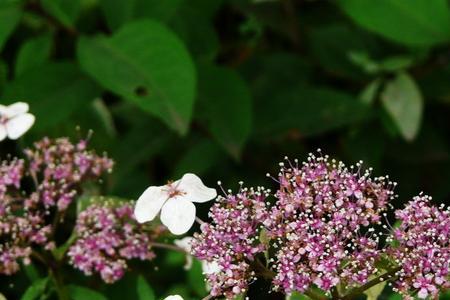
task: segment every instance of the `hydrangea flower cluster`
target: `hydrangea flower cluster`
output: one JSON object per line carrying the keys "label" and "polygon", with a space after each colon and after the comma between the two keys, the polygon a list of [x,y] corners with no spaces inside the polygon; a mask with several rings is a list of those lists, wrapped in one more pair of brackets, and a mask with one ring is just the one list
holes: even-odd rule
{"label": "hydrangea flower cluster", "polygon": [[39,197],[32,197],[25,204],[27,208],[35,208],[41,205],[46,209],[56,206],[58,211],[65,211],[78,193],[77,189],[80,183],[87,180],[98,178],[106,171],[110,172],[113,166],[113,161],[105,156],[100,156],[93,152],[87,150],[87,140],[82,140],[74,145],[66,138],[60,138],[56,140],[52,140],[47,137],[35,144],[33,149],[27,149],[25,153],[30,163],[30,173],[38,184],[37,191]]}
{"label": "hydrangea flower cluster", "polygon": [[241,188],[240,192],[235,195],[229,194],[224,197],[219,197],[211,209],[209,215],[213,221],[210,225],[204,222],[201,226],[202,233],[196,234],[191,246],[193,253],[197,258],[217,266],[216,270],[206,275],[212,296],[225,295],[229,300],[246,291],[249,283],[254,280],[256,274],[249,265],[257,263],[254,256],[265,251],[267,247],[259,242],[258,235],[262,226],[262,222],[268,218],[268,212],[265,200],[268,192],[261,188],[256,190]]}
{"label": "hydrangea flower cluster", "polygon": [[[105,156],[99,156],[93,152],[86,149],[87,141],[83,140],[74,146],[67,138],[53,140],[45,138],[24,152],[27,158],[1,162],[0,171],[0,274],[11,275],[19,270],[19,261],[29,262],[32,251],[31,246],[42,246],[46,251],[55,248],[55,242],[50,237],[54,229],[52,219],[59,216],[56,211],[65,211],[68,206],[81,191],[81,184],[88,179],[97,179],[112,167],[112,161]],[[34,183],[35,189],[28,193],[27,181]]]}
{"label": "hydrangea flower cluster", "polygon": [[433,206],[429,203],[429,197],[418,196],[403,209],[396,212],[397,219],[403,223],[385,240],[385,233],[376,230],[387,227],[382,224],[382,218],[392,206],[390,202],[397,197],[392,190],[397,185],[386,176],[373,178],[370,169],[363,170],[360,163],[350,167],[320,154],[310,154],[306,162],[299,164],[296,159],[293,163],[288,160],[280,164],[281,169],[275,181],[280,185],[275,192],[259,188],[256,192],[252,189],[241,190],[236,195],[228,194],[211,208],[210,215],[212,222],[201,224],[201,233],[195,235],[192,244],[192,255],[211,264],[219,264],[217,270],[205,275],[211,288],[211,296],[224,295],[228,300],[245,291],[250,283],[258,277],[264,277],[271,280],[273,289],[287,294],[297,291],[317,299],[324,299],[312,290],[317,287],[333,297],[348,299],[383,281],[392,281],[395,290],[407,295],[417,293],[420,298],[437,295],[440,289],[449,287],[450,237],[450,210]]}
{"label": "hydrangea flower cluster", "polygon": [[30,213],[25,209],[25,213],[21,213],[23,202],[23,195],[20,190],[22,180],[25,170],[25,164],[24,160],[14,159],[11,161],[4,161],[0,167],[0,274],[11,275],[19,270],[19,261],[21,260],[27,265],[30,261],[30,256],[32,252],[31,245],[44,245],[49,249],[53,244],[48,242],[48,236],[51,230],[50,226],[43,224],[42,218],[38,215],[34,213]]}
{"label": "hydrangea flower cluster", "polygon": [[286,168],[283,162],[278,178],[280,186],[275,195],[277,200],[270,213],[270,219],[266,221],[269,236],[273,241],[277,251],[271,262],[276,273],[273,282],[275,289],[279,289],[288,294],[294,291],[306,292],[313,283],[323,290],[328,292],[340,282],[345,282],[346,286],[363,284],[377,271],[374,264],[378,257],[378,235],[364,235],[361,230],[372,231],[370,226],[380,223],[380,213],[386,210],[388,202],[393,196],[392,188],[394,184],[382,177],[371,179],[369,170],[362,172],[360,162],[355,167],[347,168],[342,162],[330,161],[327,156],[315,156],[311,154],[301,166],[289,164]]}
{"label": "hydrangea flower cluster", "polygon": [[404,209],[395,211],[396,218],[401,222],[399,227],[394,229],[391,239],[394,245],[387,249],[387,251],[401,268],[395,275],[399,278],[395,281],[394,290],[407,296],[411,290],[416,290],[420,298],[425,298],[429,296],[436,298],[440,289],[446,288],[450,288],[449,275],[450,253],[450,208],[445,209],[443,205],[439,207],[434,206],[430,204],[431,197],[423,195],[419,195],[406,205]]}
{"label": "hydrangea flower cluster", "polygon": [[70,248],[68,254],[71,264],[76,268],[80,270],[86,275],[91,275],[94,273],[99,273],[102,279],[107,283],[113,283],[123,276],[127,268],[127,261],[132,259],[149,260],[153,259],[155,256],[150,243],[159,236],[164,230],[160,227],[154,229],[136,222],[133,215],[133,206],[128,203],[117,205],[108,202],[101,204],[93,204],[79,214],[76,225],[75,232],[78,237],[76,242]]}

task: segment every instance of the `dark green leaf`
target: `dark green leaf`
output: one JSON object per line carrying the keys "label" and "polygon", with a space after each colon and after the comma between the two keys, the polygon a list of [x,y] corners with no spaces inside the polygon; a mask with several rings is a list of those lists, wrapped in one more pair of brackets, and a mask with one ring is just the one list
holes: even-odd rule
{"label": "dark green leaf", "polygon": [[206,288],[201,262],[195,259],[194,258],[192,266],[188,273],[188,280],[190,287],[194,290],[197,295],[197,296],[202,297],[207,294]]}
{"label": "dark green leaf", "polygon": [[399,71],[404,70],[410,67],[415,63],[415,59],[413,57],[409,56],[392,56],[384,59],[380,62],[380,66],[384,71],[391,72]]}
{"label": "dark green leaf", "polygon": [[84,70],[105,87],[134,103],[146,111],[160,118],[171,128],[182,134],[186,133],[190,122],[195,95],[196,75],[193,63],[186,49],[176,36],[167,28],[153,21],[146,20],[127,24],[111,38],[98,37],[93,39],[81,38],[78,45],[78,58]]}
{"label": "dark green leaf", "polygon": [[39,273],[35,265],[33,264],[24,265],[22,267],[23,270],[30,281],[33,282],[34,282],[41,278],[40,277]]}
{"label": "dark green leaf", "polygon": [[352,52],[349,57],[352,62],[362,68],[366,73],[371,74],[375,74],[385,72],[395,72],[404,70],[412,66],[416,61],[414,57],[406,55],[399,55],[387,57],[381,60],[376,61],[370,57],[367,53],[363,52]]}
{"label": "dark green leaf", "polygon": [[143,276],[138,276],[136,286],[138,298],[137,300],[154,300],[156,299],[154,293],[152,289],[149,285],[146,280]]}
{"label": "dark green leaf", "polygon": [[413,0],[409,1],[399,0],[379,0],[375,2],[368,0],[339,0],[338,3],[343,10],[356,22],[363,27],[378,34],[397,42],[412,46],[430,46],[442,43],[450,40],[450,12],[447,0]]}
{"label": "dark green leaf", "polygon": [[49,280],[48,278],[44,278],[36,281],[27,289],[23,295],[22,294],[21,300],[31,300],[38,299],[38,297],[42,295],[45,291]]}
{"label": "dark green leaf", "polygon": [[74,285],[71,285],[67,286],[70,296],[72,300],[108,300],[105,296],[98,292],[94,290],[85,287]]}
{"label": "dark green leaf", "polygon": [[150,18],[165,22],[171,19],[175,13],[178,7],[183,0],[169,0],[165,1],[155,0],[129,0],[125,1],[119,0],[100,0],[101,8],[109,27],[113,30],[116,30],[125,24],[133,20],[141,18]]}
{"label": "dark green leaf", "polygon": [[368,106],[362,103],[352,96],[345,93],[334,90],[323,88],[299,87],[294,87],[289,90],[282,91],[270,98],[261,99],[265,101],[255,104],[256,108],[256,120],[255,129],[260,136],[272,137],[295,130],[297,135],[304,136],[315,135],[321,133],[363,120],[368,118]]}
{"label": "dark green leaf", "polygon": [[214,162],[220,159],[223,154],[220,149],[218,145],[208,140],[204,140],[192,146],[188,150],[177,164],[172,178],[177,178],[181,177],[184,173],[190,172],[194,173],[200,176],[209,170],[214,166]]}
{"label": "dark green leaf", "polygon": [[15,75],[16,77],[22,74],[26,70],[43,64],[47,61],[49,57],[51,52],[52,42],[52,35],[43,35],[26,41],[21,48],[18,54],[15,66]]}
{"label": "dark green leaf", "polygon": [[[214,59],[219,49],[219,40],[214,28],[211,24],[210,16],[204,12],[203,6],[205,1],[198,1],[185,1],[178,10],[175,16],[171,22],[171,26],[174,30],[186,44],[192,54],[196,57],[208,60]],[[207,9],[211,9],[208,6]]]}
{"label": "dark green leaf", "polygon": [[314,29],[309,36],[312,53],[320,63],[322,67],[336,75],[354,77],[352,78],[357,78],[361,77],[362,73],[351,61],[350,57],[350,53],[357,52],[368,52],[368,46],[366,42],[356,30],[352,29],[345,25],[341,24],[333,24]]}
{"label": "dark green leaf", "polygon": [[46,11],[60,22],[65,26],[69,28],[73,27],[76,20],[80,11],[81,6],[80,4],[80,0],[41,0],[41,4]]}
{"label": "dark green leaf", "polygon": [[0,3],[0,50],[2,49],[4,44],[19,22],[21,17],[21,13],[19,5],[13,2],[3,1],[5,2]]}
{"label": "dark green leaf", "polygon": [[400,72],[394,79],[387,83],[381,95],[382,102],[385,108],[397,126],[397,127],[404,138],[409,141],[414,139],[419,131],[422,118],[423,108],[423,99],[420,91],[413,79],[406,73]]}
{"label": "dark green leaf", "polygon": [[252,102],[250,92],[245,82],[234,70],[209,65],[201,65],[199,68],[199,117],[207,122],[207,127],[211,132],[213,136],[233,157],[238,158],[242,148],[250,134],[252,121]]}
{"label": "dark green leaf", "polygon": [[94,112],[96,113],[103,126],[106,131],[111,137],[115,137],[116,135],[116,130],[114,122],[112,115],[110,111],[102,99],[96,99],[92,104]]}
{"label": "dark green leaf", "polygon": [[2,92],[5,84],[6,84],[8,73],[8,67],[6,63],[2,60],[0,60],[0,96]]}
{"label": "dark green leaf", "polygon": [[100,92],[96,84],[82,74],[76,65],[69,63],[49,63],[27,71],[12,82],[7,85],[2,98],[7,103],[11,103],[20,100],[30,103],[30,110],[36,117],[36,122],[33,128],[39,130],[44,130],[62,122],[76,110],[82,108],[96,97]]}

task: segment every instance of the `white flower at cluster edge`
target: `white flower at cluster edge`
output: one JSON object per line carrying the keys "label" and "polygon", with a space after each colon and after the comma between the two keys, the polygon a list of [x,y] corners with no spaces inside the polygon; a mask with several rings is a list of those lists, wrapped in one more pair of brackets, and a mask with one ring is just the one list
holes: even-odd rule
{"label": "white flower at cluster edge", "polygon": [[22,102],[18,102],[8,106],[0,105],[0,141],[2,141],[7,137],[13,140],[17,139],[20,137],[30,129],[34,123],[35,118],[32,114],[28,113],[29,107],[27,103]]}
{"label": "white flower at cluster edge", "polygon": [[177,295],[171,295],[167,297],[163,300],[184,300],[181,296]]}
{"label": "white flower at cluster edge", "polygon": [[193,240],[193,237],[187,236],[185,238],[179,239],[174,240],[174,244],[179,247],[186,251],[186,262],[184,266],[184,269],[187,270],[191,269],[193,263],[193,259],[191,254],[190,254],[192,249],[191,244]]}
{"label": "white flower at cluster edge", "polygon": [[196,214],[196,209],[193,202],[202,203],[212,200],[218,195],[214,188],[209,188],[205,186],[199,177],[194,174],[187,173],[179,180],[175,181],[163,186],[151,186],[147,188],[139,198],[136,203],[134,214],[139,223],[151,221],[160,213],[161,222],[174,234],[179,235],[186,233],[192,226],[195,220]]}

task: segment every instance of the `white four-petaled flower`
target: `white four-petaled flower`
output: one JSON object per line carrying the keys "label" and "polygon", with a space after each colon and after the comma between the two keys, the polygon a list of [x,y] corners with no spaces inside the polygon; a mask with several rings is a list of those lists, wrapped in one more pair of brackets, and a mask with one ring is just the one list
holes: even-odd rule
{"label": "white four-petaled flower", "polygon": [[22,102],[18,102],[8,106],[0,105],[0,141],[4,140],[7,137],[14,140],[17,139],[30,129],[33,124],[34,124],[35,118],[32,114],[28,113],[29,107],[27,103]]}
{"label": "white four-petaled flower", "polygon": [[151,186],[145,190],[143,194],[137,200],[134,213],[137,221],[141,223],[153,220],[161,210],[160,217],[161,221],[173,234],[180,235],[186,233],[192,226],[195,220],[196,214],[196,209],[193,202],[202,203],[211,200],[217,196],[217,191],[213,188],[209,188],[204,185],[200,178],[193,174],[187,173],[179,180],[167,184],[163,186]]}
{"label": "white four-petaled flower", "polygon": [[184,300],[181,296],[177,295],[171,295],[167,297],[163,300]]}

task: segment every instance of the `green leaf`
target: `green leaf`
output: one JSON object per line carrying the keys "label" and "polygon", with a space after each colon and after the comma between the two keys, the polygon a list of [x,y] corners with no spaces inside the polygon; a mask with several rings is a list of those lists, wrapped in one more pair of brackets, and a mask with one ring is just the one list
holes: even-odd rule
{"label": "green leaf", "polygon": [[8,65],[2,60],[0,60],[0,96],[7,81],[8,73]]}
{"label": "green leaf", "polygon": [[383,291],[387,283],[386,281],[379,283],[376,285],[364,291],[364,294],[367,296],[367,300],[377,300]]}
{"label": "green leaf", "polygon": [[41,278],[39,274],[38,270],[35,265],[31,263],[32,264],[25,265],[25,263],[22,267],[22,269],[28,278],[31,282],[34,282]]}
{"label": "green leaf", "polygon": [[207,12],[205,14],[202,5],[202,1],[196,0],[198,1],[185,1],[178,10],[174,18],[170,23],[171,26],[177,34],[185,43],[188,47],[191,53],[197,58],[208,60],[213,60],[219,51],[219,39],[210,19]]}
{"label": "green leaf", "polygon": [[401,300],[403,299],[402,295],[401,295],[397,293],[392,293],[388,298],[388,300]]}
{"label": "green leaf", "polygon": [[98,292],[94,290],[85,287],[74,285],[71,285],[67,286],[70,296],[72,300],[108,300],[105,296]]}
{"label": "green leaf", "polygon": [[375,2],[370,0],[339,0],[338,5],[357,23],[366,29],[372,31],[396,42],[411,46],[431,46],[445,42],[450,41],[450,12],[447,0],[413,0],[409,1],[401,0],[379,0]]}
{"label": "green leaf", "polygon": [[0,50],[2,49],[4,44],[19,22],[21,17],[21,12],[20,8],[18,4],[6,1],[0,4]]}
{"label": "green leaf", "polygon": [[1,293],[0,294],[0,300],[7,300],[5,296]]}
{"label": "green leaf", "polygon": [[362,91],[359,96],[359,97],[363,103],[370,105],[371,104],[375,101],[382,83],[382,81],[379,77],[368,84]]}
{"label": "green leaf", "polygon": [[309,36],[312,54],[319,62],[323,68],[334,74],[359,79],[363,74],[360,69],[351,62],[350,53],[357,52],[367,52],[369,47],[360,32],[346,25],[338,23],[319,27],[311,31]]}
{"label": "green leaf", "polygon": [[408,74],[400,71],[394,79],[387,83],[381,95],[381,99],[384,107],[397,126],[398,129],[404,138],[409,141],[413,140],[417,135],[421,124],[423,109],[423,99],[420,91],[413,79]]}
{"label": "green leaf", "polygon": [[286,298],[286,300],[308,300],[311,299],[306,296],[302,294],[297,292],[293,292],[291,295],[287,295]]}
{"label": "green leaf", "polygon": [[369,111],[368,106],[350,95],[339,91],[325,88],[321,88],[303,87],[300,86],[281,91],[272,97],[262,99],[265,100],[255,104],[256,110],[255,116],[256,118],[255,130],[259,136],[271,137],[292,132],[301,137],[315,135],[363,120],[367,120]]}
{"label": "green leaf", "polygon": [[99,118],[105,130],[111,137],[115,137],[117,133],[112,115],[110,111],[102,99],[98,98],[92,104],[93,109]]}
{"label": "green leaf", "polygon": [[38,297],[42,295],[45,291],[49,280],[48,278],[44,278],[36,281],[27,289],[23,295],[22,294],[21,300],[31,300],[38,299]]}
{"label": "green leaf", "polygon": [[199,65],[199,106],[198,113],[200,118],[205,121],[214,138],[235,158],[239,158],[242,148],[250,134],[252,122],[252,102],[250,92],[246,84],[237,72],[230,69],[208,65]]}
{"label": "green leaf", "polygon": [[74,112],[92,101],[100,92],[97,85],[88,78],[83,75],[76,65],[65,62],[63,63],[49,63],[27,71],[6,86],[2,99],[7,103],[12,103],[19,99],[30,103],[30,110],[36,117],[36,122],[33,129],[41,131],[45,130],[62,122]]}
{"label": "green leaf", "polygon": [[198,297],[199,296],[203,296],[207,293],[205,283],[204,274],[203,276],[202,266],[200,261],[196,259],[193,259],[193,263],[191,268],[188,272],[188,278],[189,286],[194,290]]}
{"label": "green leaf", "polygon": [[400,56],[394,56],[388,57],[384,59],[380,62],[380,66],[384,71],[391,72],[399,71],[404,70],[410,67],[415,63],[415,59],[413,57],[409,56],[402,56],[398,55]]}
{"label": "green leaf", "polygon": [[378,61],[376,61],[369,56],[367,52],[351,52],[349,55],[350,60],[355,64],[362,68],[366,73],[371,74],[376,74],[384,72],[395,72],[404,70],[412,66],[416,61],[415,57],[404,55],[390,56]]}
{"label": "green leaf", "polygon": [[44,64],[48,59],[50,55],[51,51],[52,43],[52,35],[44,35],[31,39],[27,40],[20,49],[18,55],[15,66],[15,76],[18,76],[28,69]]}
{"label": "green leaf", "polygon": [[223,154],[220,147],[216,144],[209,140],[203,140],[198,143],[190,147],[177,164],[174,172],[172,178],[177,178],[181,177],[184,173],[190,172],[194,173],[198,175],[202,175],[209,170],[214,167],[216,161],[223,159]]}
{"label": "green leaf", "polygon": [[349,58],[354,64],[358,66],[362,69],[368,74],[374,74],[379,73],[381,69],[379,63],[374,61],[368,54],[369,53],[363,52],[354,51],[349,53]]}
{"label": "green leaf", "polygon": [[169,127],[183,134],[187,132],[192,113],[195,95],[196,77],[194,64],[183,44],[170,30],[156,22],[147,20],[129,23],[110,38],[99,37],[91,39],[83,37],[79,39],[78,50],[78,58],[83,69],[106,88],[139,106],[144,110],[156,116],[166,123]]}
{"label": "green leaf", "polygon": [[100,3],[102,12],[106,19],[109,29],[116,30],[125,24],[133,20],[143,18],[149,18],[165,22],[171,19],[176,12],[183,0],[169,0],[165,1],[155,0],[129,0],[125,1],[121,0],[101,0]]}
{"label": "green leaf", "polygon": [[156,299],[154,293],[152,289],[147,282],[143,276],[138,276],[136,286],[138,298],[137,300],[154,300]]}
{"label": "green leaf", "polygon": [[79,14],[81,8],[81,4],[80,0],[41,0],[42,8],[64,25],[65,27],[72,28],[74,27],[74,24]]}

